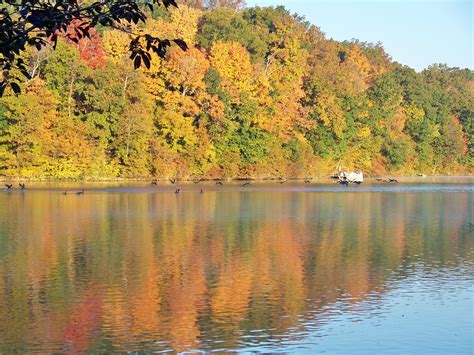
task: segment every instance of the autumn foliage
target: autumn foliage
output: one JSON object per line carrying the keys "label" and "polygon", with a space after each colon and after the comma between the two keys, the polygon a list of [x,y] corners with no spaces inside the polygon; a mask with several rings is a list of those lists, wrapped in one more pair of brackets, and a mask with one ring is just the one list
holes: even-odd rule
{"label": "autumn foliage", "polygon": [[347,168],[360,169],[371,175],[389,173],[408,174],[424,173],[431,174],[471,172],[474,166],[473,139],[474,96],[472,71],[435,65],[420,73],[392,61],[381,45],[358,42],[338,42],[326,39],[322,31],[282,8],[241,8],[239,1],[229,2],[231,9],[216,6],[204,11],[201,1],[186,2],[177,9],[150,14],[147,24],[132,30],[157,36],[185,39],[190,49],[171,48],[164,59],[153,54],[150,68],[134,69],[129,57],[130,36],[114,29],[91,33],[91,37],[73,41],[65,34],[55,50],[25,51],[22,55],[29,68],[32,79],[24,84],[21,94],[7,93],[0,101],[0,175],[13,177],[65,179],[140,178],[144,177],[177,178],[295,177],[326,176],[339,162]]}

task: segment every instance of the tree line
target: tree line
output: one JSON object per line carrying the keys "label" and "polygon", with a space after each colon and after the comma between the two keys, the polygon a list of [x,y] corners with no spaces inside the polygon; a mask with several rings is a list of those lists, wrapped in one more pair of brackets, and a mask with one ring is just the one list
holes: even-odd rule
{"label": "tree line", "polygon": [[[342,42],[327,39],[320,29],[282,7],[242,7],[242,1],[181,1],[178,8],[165,9],[157,7],[147,13],[148,21],[129,26],[131,33],[152,38],[178,38],[186,41],[187,51],[174,44],[163,57],[156,53],[138,69],[129,57],[131,34],[99,25],[89,30],[89,37],[76,38],[81,21],[73,22],[57,41],[56,50],[44,45],[40,51],[27,47],[19,54],[31,79],[21,83],[21,94],[8,87],[0,101],[0,176],[28,178],[61,179],[143,178],[261,178],[326,176],[339,163],[349,169],[361,169],[369,175],[472,173],[474,166],[474,72],[468,69],[451,68],[440,64],[431,66],[420,73],[393,61],[381,45],[354,40]],[[21,75],[16,68],[9,75]]]}

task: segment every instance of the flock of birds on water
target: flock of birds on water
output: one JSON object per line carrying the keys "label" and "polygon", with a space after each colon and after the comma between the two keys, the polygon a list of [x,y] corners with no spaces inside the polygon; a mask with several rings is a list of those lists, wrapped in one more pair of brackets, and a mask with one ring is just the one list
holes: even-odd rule
{"label": "flock of birds on water", "polygon": [[[220,180],[219,180],[215,182],[215,185],[220,186],[224,186],[224,182]],[[195,184],[199,184],[204,180],[199,179],[195,179],[191,181]],[[158,186],[158,181],[154,179],[151,183],[152,186]],[[246,182],[241,186],[244,187],[250,187],[252,183],[248,182]],[[283,184],[287,182],[289,180],[287,179],[280,179],[279,184]],[[175,179],[169,179],[170,184],[176,184],[177,180]],[[178,194],[182,191],[179,188],[175,190],[175,194]],[[201,195],[204,191],[201,187],[200,191]],[[310,180],[305,180],[305,183],[310,183]]]}
{"label": "flock of birds on water", "polygon": [[[398,179],[391,178],[385,179],[377,178],[376,181],[386,183],[398,183]],[[337,183],[347,186],[349,185],[349,181],[346,179],[339,179]],[[82,189],[76,192],[72,191],[71,194],[79,195],[84,195],[85,191],[86,190]],[[26,183],[19,183],[18,190],[26,190]],[[13,184],[4,184],[8,191],[14,190]],[[474,224],[469,222],[469,232],[472,232],[474,229]],[[215,184],[219,186],[223,186],[225,182],[218,180]],[[288,179],[280,179],[279,184],[284,184],[288,182]],[[251,186],[251,182],[245,182],[241,187],[247,187]],[[151,183],[152,186],[158,186],[158,181],[154,179]],[[171,179],[168,181],[172,184],[176,184],[177,180],[175,179]],[[181,189],[177,188],[175,191],[176,196],[181,193]],[[305,179],[303,183],[307,184],[311,183],[311,180]],[[198,184],[203,180],[193,180],[193,183]],[[68,191],[63,191],[62,194],[64,195],[68,195]],[[356,180],[355,184],[359,185],[362,183]],[[204,191],[201,187],[200,194],[204,193]]]}
{"label": "flock of birds on water", "polygon": [[[26,190],[27,188],[25,183],[19,183],[18,190]],[[5,184],[5,188],[6,187],[8,191],[14,190],[15,189],[13,184]],[[77,195],[84,195],[85,191],[83,188],[82,190],[75,192],[71,192]],[[62,193],[63,195],[67,195],[68,193],[68,191],[63,191]]]}
{"label": "flock of birds on water", "polygon": [[[79,191],[68,191],[66,190],[61,193],[64,195],[72,194],[79,195],[84,195],[86,190],[82,189]],[[377,178],[376,180],[377,182],[392,183],[396,183],[399,181],[393,178],[383,179]],[[350,181],[346,179],[340,179],[336,182],[341,185],[348,186]],[[4,184],[8,191],[16,189],[13,184]],[[22,190],[26,190],[26,184],[20,182],[17,189]],[[280,178],[277,183],[282,184],[288,183],[289,179]],[[218,186],[224,186],[224,182],[221,180],[219,180],[214,183]],[[240,186],[244,187],[248,187],[252,186],[250,182],[247,181]],[[158,180],[151,180],[151,186],[158,186]],[[198,184],[204,181],[200,179],[191,180],[194,184]],[[169,182],[173,185],[177,183],[177,179],[169,179]],[[303,179],[305,184],[310,184],[311,180],[307,179]],[[175,194],[177,195],[181,192],[180,188],[175,189]],[[358,181],[354,181],[355,185],[359,185],[363,182]],[[204,191],[201,187],[200,193],[204,193]]]}

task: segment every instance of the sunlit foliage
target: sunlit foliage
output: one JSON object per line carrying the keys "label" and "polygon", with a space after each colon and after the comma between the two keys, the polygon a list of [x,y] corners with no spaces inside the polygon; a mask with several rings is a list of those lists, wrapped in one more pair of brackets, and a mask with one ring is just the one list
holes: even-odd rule
{"label": "sunlit foliage", "polygon": [[366,174],[433,174],[471,172],[474,167],[474,76],[471,70],[434,65],[420,73],[392,61],[380,44],[329,41],[319,29],[283,8],[241,8],[242,1],[181,1],[179,8],[164,12],[155,11],[146,23],[134,27],[133,32],[155,36],[185,39],[189,47],[186,52],[172,47],[163,59],[153,53],[150,68],[135,69],[129,58],[130,36],[117,30],[103,29],[75,43],[65,37],[59,38],[56,50],[28,51],[21,53],[32,79],[24,83],[20,95],[8,89],[0,100],[0,176],[73,179],[101,178],[176,177],[180,178],[291,177],[325,176],[339,163],[348,168],[363,169]]}

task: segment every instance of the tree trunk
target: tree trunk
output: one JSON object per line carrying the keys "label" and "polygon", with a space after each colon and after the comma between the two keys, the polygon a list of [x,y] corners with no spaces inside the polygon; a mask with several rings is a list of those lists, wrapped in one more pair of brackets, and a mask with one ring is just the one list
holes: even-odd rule
{"label": "tree trunk", "polygon": [[67,100],[68,110],[68,116],[71,120],[72,116],[72,97],[74,85],[75,79],[75,74],[73,74],[69,86],[69,91]]}
{"label": "tree trunk", "polygon": [[128,84],[129,77],[130,76],[126,75],[124,81],[124,83],[122,93],[123,98],[125,98],[126,94],[126,92]]}

